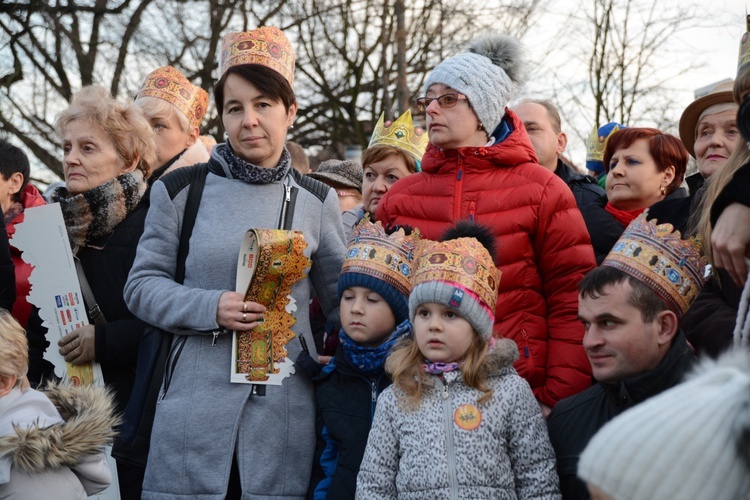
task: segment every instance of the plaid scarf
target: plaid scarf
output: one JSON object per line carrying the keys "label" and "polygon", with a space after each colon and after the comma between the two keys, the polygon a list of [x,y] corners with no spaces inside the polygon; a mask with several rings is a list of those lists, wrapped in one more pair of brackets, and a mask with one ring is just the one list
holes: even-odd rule
{"label": "plaid scarf", "polygon": [[111,233],[117,225],[125,219],[129,213],[133,211],[140,201],[147,187],[142,171],[136,170],[112,179],[99,186],[77,195],[71,196],[63,185],[52,193],[52,201],[60,203],[68,234],[74,253],[81,247],[92,246],[92,242]]}
{"label": "plaid scarf", "polygon": [[280,181],[288,173],[291,163],[291,156],[285,146],[284,148],[279,163],[276,167],[270,168],[259,167],[243,160],[234,152],[229,142],[227,140],[225,147],[217,149],[220,155],[226,162],[233,177],[236,179],[252,184],[267,184],[273,182]]}
{"label": "plaid scarf", "polygon": [[362,373],[369,375],[375,375],[382,373],[386,359],[389,354],[391,349],[401,337],[411,332],[411,325],[407,319],[395,328],[393,333],[380,345],[376,347],[363,346],[350,338],[342,328],[338,335],[342,346],[345,359]]}

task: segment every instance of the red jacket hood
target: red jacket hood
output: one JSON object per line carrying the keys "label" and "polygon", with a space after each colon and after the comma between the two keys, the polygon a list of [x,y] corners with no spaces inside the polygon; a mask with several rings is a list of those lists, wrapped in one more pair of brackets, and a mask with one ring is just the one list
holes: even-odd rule
{"label": "red jacket hood", "polygon": [[[42,195],[36,187],[28,183],[21,195],[21,203],[25,210],[29,208],[45,205],[46,202]],[[7,233],[11,239],[15,232],[15,224],[19,224],[23,222],[25,213],[21,212],[11,221],[6,225]]]}
{"label": "red jacket hood", "polygon": [[449,167],[457,168],[457,164],[452,159],[459,155],[466,157],[476,156],[499,160],[492,163],[500,167],[511,167],[525,163],[538,163],[535,151],[521,120],[510,109],[506,108],[504,120],[510,120],[512,128],[510,135],[504,141],[485,147],[467,147],[450,150],[443,150],[433,144],[429,143],[422,161],[422,171],[434,173],[442,169],[447,163]]}

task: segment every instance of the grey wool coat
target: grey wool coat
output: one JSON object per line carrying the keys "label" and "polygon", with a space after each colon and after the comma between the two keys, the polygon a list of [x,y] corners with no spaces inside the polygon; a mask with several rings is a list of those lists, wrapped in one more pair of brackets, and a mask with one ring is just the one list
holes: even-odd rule
{"label": "grey wool coat", "polygon": [[[278,228],[286,186],[298,188],[291,229],[303,231],[307,247],[305,254],[313,261],[308,276],[291,287],[296,306],[294,333],[305,337],[308,346],[314,346],[309,323],[309,302],[313,287],[326,315],[335,319],[338,315],[337,282],[346,249],[336,193],[315,180],[288,173],[281,181],[264,184],[249,184],[234,178],[215,148],[209,163],[210,169],[221,169],[223,176],[209,171],[186,258],[184,286],[173,281],[179,237],[188,189],[183,189],[171,200],[161,180],[153,185],[146,225],[125,290],[126,302],[134,314],[146,322],[177,334],[175,340],[186,339],[176,363],[166,368],[171,377],[168,389],[157,405],[143,490],[143,499],[224,499],[234,452],[238,463],[244,498],[304,499],[308,486],[315,447],[315,413],[312,384],[299,371],[284,380],[282,386],[267,386],[265,396],[252,394],[251,384],[230,384],[231,334],[214,337],[209,332],[217,330],[217,304],[222,293],[234,290],[238,255],[244,234],[251,228]],[[297,359],[302,343],[295,337],[286,345],[289,359]],[[185,328],[209,333],[204,335],[185,333]]]}
{"label": "grey wool coat", "polygon": [[[445,384],[436,376],[431,377],[433,384],[426,389],[418,408],[409,412],[399,401],[406,395],[394,386],[390,386],[379,397],[373,424],[357,480],[356,499],[389,499],[429,500],[434,499],[534,499],[557,500],[561,498],[554,454],[540,409],[527,382],[518,375],[512,366],[519,353],[513,340],[501,339],[494,350],[490,351],[485,362],[492,364],[488,384],[494,391],[490,400],[483,404],[476,404],[481,392],[466,385],[459,370],[444,373]],[[464,425],[467,405],[479,408],[481,415],[478,424]]]}

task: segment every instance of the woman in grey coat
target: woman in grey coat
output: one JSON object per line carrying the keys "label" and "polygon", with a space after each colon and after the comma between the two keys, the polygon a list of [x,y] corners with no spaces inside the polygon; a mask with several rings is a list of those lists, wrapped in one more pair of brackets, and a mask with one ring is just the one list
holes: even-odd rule
{"label": "woman in grey coat", "polygon": [[186,259],[184,285],[175,281],[178,245],[189,189],[170,194],[164,182],[157,180],[152,189],[146,226],[124,295],[132,312],[147,322],[176,334],[173,346],[181,344],[168,361],[162,395],[157,405],[142,498],[166,499],[173,498],[222,499],[228,497],[289,499],[305,498],[315,449],[314,403],[312,386],[301,373],[292,373],[279,385],[264,386],[230,383],[232,336],[223,332],[253,330],[264,316],[265,308],[234,291],[240,245],[246,231],[253,228],[276,229],[291,217],[291,228],[302,232],[307,246],[304,254],[313,261],[307,277],[293,285],[290,291],[297,308],[292,330],[297,336],[286,344],[287,358],[296,359],[304,343],[313,346],[307,310],[313,287],[328,317],[338,317],[336,285],[346,249],[336,193],[317,181],[300,176],[290,165],[290,155],[285,147],[286,133],[296,117],[297,105],[292,88],[294,53],[289,41],[278,28],[264,27],[247,33],[229,33],[223,40],[221,58],[222,76],[215,88],[216,105],[227,133],[227,142],[214,148]]}

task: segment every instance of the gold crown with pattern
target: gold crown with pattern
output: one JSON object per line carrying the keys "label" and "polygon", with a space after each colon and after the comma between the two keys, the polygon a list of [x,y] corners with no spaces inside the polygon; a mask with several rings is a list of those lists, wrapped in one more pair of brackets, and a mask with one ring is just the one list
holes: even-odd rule
{"label": "gold crown with pattern", "polygon": [[750,44],[749,40],[750,36],[750,14],[746,14],[746,32],[742,35],[740,45],[738,60],[738,65],[737,74],[739,75],[740,71],[750,62]]}
{"label": "gold crown with pattern", "polygon": [[424,240],[420,247],[416,268],[412,282],[413,288],[422,283],[433,282],[444,282],[453,284],[476,295],[492,314],[494,314],[500,283],[501,273],[495,265],[488,251],[476,238],[464,237],[442,242]]}
{"label": "gold crown with pattern", "polygon": [[266,26],[247,32],[230,32],[223,39],[220,60],[220,71],[222,75],[231,67],[244,64],[256,64],[265,66],[277,72],[289,82],[290,88],[293,84],[295,64],[295,52],[288,38],[279,28],[272,26]]}
{"label": "gold crown with pattern", "polygon": [[647,221],[647,210],[630,223],[602,264],[619,269],[648,286],[680,317],[686,312],[700,291],[705,282],[704,278],[707,260],[702,254],[702,244],[700,235],[686,240],[681,239],[681,233],[675,230],[671,224],[659,224],[655,221]]}
{"label": "gold crown with pattern", "polygon": [[406,297],[410,292],[414,261],[421,236],[418,229],[414,229],[410,235],[406,235],[404,230],[400,229],[388,235],[379,221],[372,223],[367,215],[354,229],[350,238],[346,256],[341,272],[342,276],[348,273],[358,273],[372,276],[392,286]]}
{"label": "gold crown with pattern", "polygon": [[375,127],[368,147],[379,145],[388,145],[400,148],[405,151],[414,156],[419,165],[429,142],[428,134],[422,129],[418,127],[414,128],[411,111],[407,110],[396,120],[388,126],[385,126],[384,117],[384,112],[380,117]]}
{"label": "gold crown with pattern", "polygon": [[208,94],[205,90],[193,84],[176,68],[169,66],[158,68],[148,74],[136,99],[142,97],[154,97],[170,103],[186,116],[191,125],[199,127],[206,113],[209,99]]}

